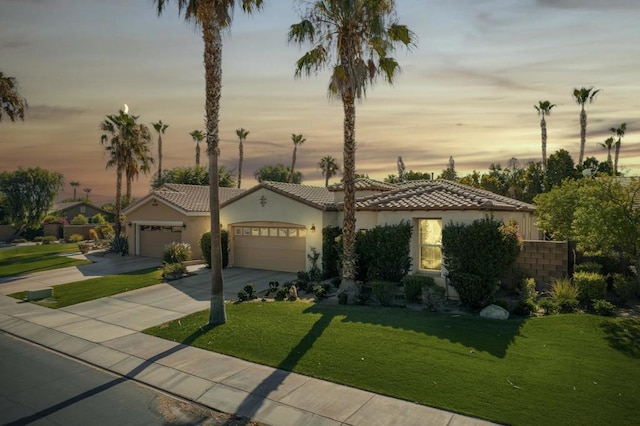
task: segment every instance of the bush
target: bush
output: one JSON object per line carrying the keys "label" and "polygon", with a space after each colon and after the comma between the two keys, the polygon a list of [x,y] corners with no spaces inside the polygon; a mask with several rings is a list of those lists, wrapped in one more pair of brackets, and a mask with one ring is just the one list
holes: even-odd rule
{"label": "bush", "polygon": [[257,297],[254,285],[252,284],[248,284],[244,286],[243,290],[249,297],[249,299],[256,299]]}
{"label": "bush", "polygon": [[343,293],[338,294],[337,299],[338,297],[338,303],[342,305],[344,305],[348,304],[348,294],[345,292],[341,292]]}
{"label": "bush", "polygon": [[77,243],[84,240],[83,236],[80,234],[73,234],[68,238],[68,242],[73,243]]}
{"label": "bush", "polygon": [[526,278],[521,281],[518,290],[521,300],[535,300],[539,294],[536,289],[536,284],[534,278]]}
{"label": "bush", "polygon": [[[95,232],[93,229],[88,232],[90,232],[90,236],[92,236],[92,239],[99,239],[98,238],[104,239],[108,239],[112,238],[115,234],[115,232],[113,228],[110,224],[106,223],[108,224],[103,224],[96,227]],[[92,230],[96,233],[98,237],[93,238],[92,233],[91,235]]]}
{"label": "bush", "polygon": [[126,238],[122,236],[113,236],[109,241],[108,252],[124,255],[128,254],[128,242]]}
{"label": "bush", "polygon": [[371,284],[373,294],[380,304],[384,306],[391,306],[396,292],[397,284],[392,282],[386,281],[373,281]]}
{"label": "bush", "polygon": [[389,281],[398,282],[408,273],[411,268],[410,244],[412,228],[411,223],[403,221],[396,225],[376,226],[364,232],[359,232],[356,236],[357,280],[368,281]]}
{"label": "bush", "polygon": [[99,224],[102,225],[107,223],[106,219],[104,217],[101,213],[98,213],[91,217],[91,223],[95,224]]}
{"label": "bush", "polygon": [[323,236],[322,255],[322,269],[323,277],[327,278],[341,275],[340,274],[340,255],[341,257],[340,245],[338,241],[342,231],[339,227],[328,226],[322,229]]}
{"label": "bush", "polygon": [[593,300],[603,299],[606,297],[607,285],[605,277],[597,273],[591,272],[578,272],[574,274],[573,280],[579,292],[579,299],[586,304],[591,304]]}
{"label": "bush", "polygon": [[616,312],[616,307],[611,303],[603,299],[598,299],[593,301],[593,307],[594,311],[597,315],[604,316],[615,316]]}
{"label": "bush", "polygon": [[85,241],[80,241],[82,242],[78,242],[78,248],[81,253],[84,254],[88,253],[93,247],[92,243]]}
{"label": "bush", "polygon": [[180,277],[187,272],[186,266],[181,263],[163,263],[163,277],[168,278],[177,276]]}
{"label": "bush", "polygon": [[191,246],[187,243],[182,242],[178,243],[176,242],[172,242],[166,245],[165,245],[162,257],[162,263],[179,263],[184,262],[190,260],[191,256]]}
{"label": "bush", "polygon": [[460,298],[461,302],[472,308],[481,308],[493,297],[498,287],[496,283],[487,281],[480,276],[468,273],[460,272],[453,273],[448,273],[451,284],[456,290]]}
{"label": "bush", "polygon": [[409,302],[421,302],[424,287],[429,286],[435,285],[435,281],[432,277],[419,275],[407,275],[401,280],[401,284],[404,289],[405,299]]}
{"label": "bush", "polygon": [[573,312],[577,309],[579,292],[578,288],[568,279],[564,278],[565,279],[555,279],[552,284],[550,294],[560,313],[569,313]]}
{"label": "bush", "polygon": [[602,265],[598,263],[589,261],[590,262],[585,262],[575,265],[574,269],[575,273],[581,272],[596,273],[600,273],[602,269]]}
{"label": "bush", "polygon": [[620,299],[621,303],[625,303],[629,300],[635,298],[638,291],[638,285],[637,281],[630,277],[627,277],[621,274],[614,274],[613,279],[613,289],[616,294]]}
{"label": "bush", "polygon": [[289,290],[287,286],[284,286],[277,289],[276,294],[274,298],[277,301],[283,301],[287,299],[289,295]]}
{"label": "bush", "polygon": [[555,314],[557,313],[559,309],[557,304],[553,299],[547,298],[542,298],[538,303],[539,308],[543,311],[544,315],[550,315]]}
{"label": "bush", "polygon": [[33,242],[39,243],[43,243],[42,242],[44,238],[44,236],[36,236],[33,240]]}
{"label": "bush", "polygon": [[238,299],[239,302],[247,301],[249,300],[249,296],[248,293],[244,290],[240,290],[237,295]]}
{"label": "bush", "polygon": [[71,220],[71,225],[84,225],[88,224],[89,221],[87,217],[82,214],[79,214]]}
{"label": "bush", "polygon": [[[202,236],[199,243],[207,268],[211,268],[211,236],[210,232],[205,232]],[[228,266],[229,260],[229,241],[228,232],[225,230],[221,230],[221,238],[222,260],[222,267],[225,268]]]}
{"label": "bush", "polygon": [[277,281],[272,281],[268,283],[269,287],[266,291],[265,293],[265,297],[268,297],[271,293],[275,293],[277,290],[279,286],[279,282]]}
{"label": "bush", "polygon": [[95,229],[90,229],[89,232],[89,239],[94,240],[98,240],[99,237],[98,234]]}
{"label": "bush", "polygon": [[325,287],[319,284],[313,286],[312,290],[316,299],[319,300],[325,298],[327,294],[327,291]]}
{"label": "bush", "polygon": [[520,300],[513,310],[514,314],[522,316],[528,316],[537,311],[537,306],[534,300],[530,298]]}
{"label": "bush", "polygon": [[58,238],[54,236],[51,235],[49,236],[42,237],[42,243],[45,244],[50,244],[54,242],[58,241]]}
{"label": "bush", "polygon": [[491,304],[498,306],[508,311],[510,310],[509,307],[509,305],[507,301],[502,299],[496,299],[487,304],[487,306]]}
{"label": "bush", "polygon": [[445,289],[434,282],[433,285],[430,284],[423,287],[422,290],[422,299],[424,308],[427,310],[436,312],[441,310],[444,305],[445,299]]}

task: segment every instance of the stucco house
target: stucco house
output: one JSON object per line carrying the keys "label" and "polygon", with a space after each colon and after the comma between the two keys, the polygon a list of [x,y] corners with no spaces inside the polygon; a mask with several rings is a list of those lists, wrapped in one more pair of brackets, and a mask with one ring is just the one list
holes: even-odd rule
{"label": "stucco house", "polygon": [[[235,266],[296,272],[310,268],[307,256],[314,249],[322,253],[322,229],[327,226],[343,226],[343,189],[340,183],[327,188],[276,182],[263,182],[247,190],[220,188],[220,225],[230,233],[230,266]],[[356,229],[368,229],[377,225],[396,224],[407,220],[413,227],[411,250],[413,272],[428,274],[442,281],[441,228],[450,222],[470,223],[491,214],[498,220],[517,222],[524,239],[538,240],[540,236],[534,221],[534,206],[486,191],[444,180],[418,181],[397,185],[366,179],[358,179],[356,183]],[[170,241],[183,241],[191,243],[194,258],[201,256],[198,244],[201,234],[209,230],[209,206],[208,187],[168,184],[148,195],[124,211],[127,218],[127,231],[131,254],[160,257],[164,244]]]}

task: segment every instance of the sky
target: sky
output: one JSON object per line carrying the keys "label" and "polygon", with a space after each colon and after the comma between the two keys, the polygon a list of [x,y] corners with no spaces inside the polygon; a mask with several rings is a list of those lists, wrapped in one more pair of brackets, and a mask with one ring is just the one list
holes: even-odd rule
{"label": "sky", "polygon": [[[401,155],[407,170],[440,173],[453,155],[459,177],[475,170],[487,172],[491,163],[506,165],[513,156],[522,164],[541,158],[540,119],[533,105],[545,100],[557,105],[547,119],[549,154],[565,148],[577,162],[580,144],[579,107],[572,98],[573,88],[592,87],[600,90],[594,102],[586,106],[588,117],[586,155],[606,161],[606,152],[598,145],[611,135],[609,129],[627,123],[627,131],[622,143],[619,166],[627,175],[640,175],[640,1],[634,0],[396,0],[397,20],[414,31],[418,41],[410,51],[399,49],[394,54],[402,69],[393,87],[378,81],[357,106],[356,139],[356,171],[380,180],[397,172],[396,159]],[[0,172],[38,166],[64,174],[66,184],[59,198],[70,198],[74,192],[68,183],[77,180],[95,202],[113,200],[115,192],[115,169],[104,169],[107,159],[100,141],[100,122],[126,105],[146,125],[161,120],[170,125],[163,138],[163,169],[195,165],[195,145],[188,133],[204,127],[204,88],[203,45],[199,31],[179,15],[174,1],[159,18],[153,0],[0,0],[0,71],[17,79],[30,108],[24,122],[0,122]],[[242,127],[250,132],[244,145],[243,189],[257,184],[253,175],[261,166],[279,163],[290,165],[293,146],[291,134],[303,134],[307,141],[298,148],[296,169],[304,175],[304,184],[325,185],[318,163],[323,156],[332,155],[342,164],[342,104],[327,97],[328,71],[298,79],[294,78],[295,62],[308,48],[287,44],[288,26],[298,22],[305,2],[286,0],[266,0],[262,13],[246,16],[237,9],[231,29],[224,34],[220,130],[221,164],[235,172],[238,167],[238,140],[235,130]],[[149,177],[142,174],[132,187],[135,197],[149,193]],[[151,127],[154,143],[152,151],[157,157],[156,134]]]}

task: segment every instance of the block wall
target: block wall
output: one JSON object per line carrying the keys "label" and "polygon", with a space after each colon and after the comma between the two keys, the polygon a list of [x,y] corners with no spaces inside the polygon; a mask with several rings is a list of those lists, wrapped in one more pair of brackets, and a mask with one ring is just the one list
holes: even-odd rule
{"label": "block wall", "polygon": [[549,289],[553,278],[560,278],[569,276],[569,253],[568,242],[532,240],[524,240],[522,250],[516,262],[516,267],[520,269],[527,277],[534,277],[538,290],[543,291]]}

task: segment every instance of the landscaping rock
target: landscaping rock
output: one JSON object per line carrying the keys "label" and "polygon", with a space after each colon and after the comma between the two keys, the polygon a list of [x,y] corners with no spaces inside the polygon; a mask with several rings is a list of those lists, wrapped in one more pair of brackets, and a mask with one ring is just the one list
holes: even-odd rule
{"label": "landscaping rock", "polygon": [[505,320],[509,318],[509,312],[505,309],[497,305],[492,304],[482,309],[480,313],[480,317],[485,318],[492,319]]}

